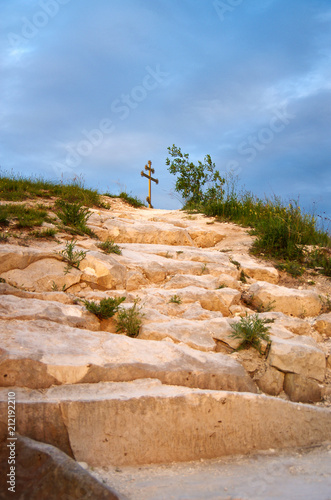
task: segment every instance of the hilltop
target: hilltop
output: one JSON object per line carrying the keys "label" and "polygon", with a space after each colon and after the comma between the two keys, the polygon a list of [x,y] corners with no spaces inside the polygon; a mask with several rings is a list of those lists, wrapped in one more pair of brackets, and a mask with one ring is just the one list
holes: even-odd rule
{"label": "hilltop", "polygon": [[[331,440],[331,345],[330,279],[309,268],[297,278],[275,267],[276,262],[249,253],[255,237],[244,227],[199,213],[134,207],[122,198],[99,196],[89,199],[80,191],[55,192],[44,186],[43,191],[33,195],[25,187],[25,197],[0,201],[0,290],[1,362],[0,367],[2,415],[7,415],[7,391],[16,392],[16,431],[30,439],[20,438],[18,446],[22,457],[34,456],[32,449],[51,457],[48,472],[61,459],[55,458],[53,446],[87,467],[96,467],[178,462],[248,453],[258,450],[291,448],[319,444]],[[269,339],[260,338],[258,349],[248,345],[240,351],[241,339],[233,336],[234,328],[251,319],[256,330],[261,323],[268,328]],[[73,469],[71,483],[87,481],[86,491],[96,488],[93,498],[117,498],[115,493],[106,490],[81,468]],[[36,463],[27,473],[31,484],[45,473]],[[6,421],[2,419],[1,438],[6,439]],[[51,445],[47,449],[34,441]],[[8,450],[2,449],[2,461]],[[63,492],[69,485],[63,480]],[[45,492],[51,482],[45,482]]]}

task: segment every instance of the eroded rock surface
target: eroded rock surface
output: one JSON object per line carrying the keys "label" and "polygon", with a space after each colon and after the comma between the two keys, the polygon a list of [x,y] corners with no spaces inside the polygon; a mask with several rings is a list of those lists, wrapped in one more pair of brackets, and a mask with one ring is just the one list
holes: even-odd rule
{"label": "eroded rock surface", "polygon": [[[18,411],[17,429],[20,433],[56,446],[75,459],[92,464],[126,464],[191,460],[261,449],[308,445],[331,439],[331,413],[329,409],[294,402],[324,404],[323,398],[330,393],[331,371],[330,314],[323,314],[323,303],[318,289],[304,290],[279,285],[280,274],[273,266],[249,255],[252,238],[245,229],[197,214],[193,216],[177,211],[131,208],[114,200],[112,210],[93,210],[88,223],[101,240],[113,239],[122,249],[122,255],[103,253],[94,238],[77,237],[76,249],[87,253],[78,268],[69,268],[58,253],[65,248],[69,235],[59,235],[60,242],[30,243],[29,248],[0,243],[0,364],[1,410],[6,408],[8,390],[15,391]],[[115,297],[126,297],[122,305],[128,312],[136,303],[142,315],[142,324],[137,339],[116,333],[117,318],[99,319],[85,309],[84,300],[95,301]],[[255,314],[270,321],[271,343],[263,342],[260,353],[253,349],[236,351],[242,341],[233,337],[233,326],[242,317]],[[5,412],[1,411],[1,433],[3,438],[6,430]]]}

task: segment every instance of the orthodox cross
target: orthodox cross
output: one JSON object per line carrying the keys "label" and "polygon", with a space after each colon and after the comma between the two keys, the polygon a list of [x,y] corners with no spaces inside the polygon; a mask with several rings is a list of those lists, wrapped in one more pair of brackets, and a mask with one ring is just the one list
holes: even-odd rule
{"label": "orthodox cross", "polygon": [[154,175],[155,171],[152,167],[151,169],[152,162],[150,161],[148,161],[148,165],[145,165],[145,170],[148,171],[148,175],[143,171],[141,171],[141,176],[143,176],[149,179],[149,196],[145,198],[149,205],[149,208],[153,208],[152,204],[151,203],[151,181],[156,182],[154,183],[158,184],[158,179],[153,178],[151,175],[153,173]]}

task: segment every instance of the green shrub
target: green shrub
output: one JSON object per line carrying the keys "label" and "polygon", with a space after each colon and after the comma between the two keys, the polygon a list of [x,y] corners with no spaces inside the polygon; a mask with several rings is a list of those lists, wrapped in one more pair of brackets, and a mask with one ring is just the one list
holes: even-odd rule
{"label": "green shrub", "polygon": [[[222,198],[223,194],[222,187],[225,181],[220,175],[211,159],[210,155],[206,155],[203,164],[200,160],[197,165],[189,161],[189,155],[181,153],[181,149],[174,145],[168,148],[168,152],[172,159],[166,158],[166,164],[170,173],[178,176],[175,185],[175,190],[182,196],[185,201],[185,208],[193,208],[201,204],[205,204]],[[206,184],[209,188],[205,189]]]}
{"label": "green shrub", "polygon": [[329,257],[325,250],[319,249],[318,249],[309,254],[307,258],[307,264],[310,268],[314,268],[315,269],[320,273],[325,275],[329,277],[331,277],[331,257]]}
{"label": "green shrub", "polygon": [[127,336],[132,337],[138,337],[142,323],[142,319],[143,315],[141,312],[141,307],[138,306],[138,300],[135,300],[134,305],[130,308],[123,308],[119,309],[117,316],[117,326],[116,331],[122,333],[126,333]]}
{"label": "green shrub", "polygon": [[29,208],[24,205],[15,205],[8,204],[4,205],[0,205],[0,225],[9,225],[10,222],[15,222],[15,226],[18,228],[30,228],[36,226],[40,226],[47,218],[47,211],[43,209],[37,208]]}
{"label": "green shrub", "polygon": [[[302,265],[305,260],[305,253],[304,249],[306,245],[316,245],[326,247],[331,247],[331,239],[327,232],[318,228],[317,219],[314,215],[304,213],[297,202],[292,201],[286,205],[277,197],[261,199],[244,189],[238,190],[236,186],[237,180],[230,176],[226,180],[223,198],[206,204],[201,208],[207,216],[215,216],[221,221],[231,221],[246,227],[252,228],[251,232],[256,238],[251,249],[252,253],[289,261]],[[328,259],[320,258],[325,262],[320,266],[326,274],[328,270]],[[294,268],[288,268],[296,273]]]}
{"label": "green shrub", "polygon": [[269,332],[268,334],[269,329],[266,324],[275,322],[271,319],[259,318],[258,314],[256,314],[249,316],[246,312],[246,316],[241,318],[239,322],[231,325],[232,331],[230,335],[232,337],[240,340],[241,342],[236,350],[240,350],[252,347],[256,349],[261,353],[261,339],[269,343],[270,342]]}
{"label": "green shrub", "polygon": [[54,228],[47,228],[47,229],[40,231],[35,231],[31,234],[36,238],[54,238],[57,232]]}
{"label": "green shrub", "polygon": [[298,277],[302,276],[305,271],[305,268],[301,266],[298,262],[294,261],[290,262],[289,260],[288,262],[284,263],[277,264],[275,267],[280,270],[285,271],[289,274],[294,277]]}
{"label": "green shrub", "polygon": [[18,174],[13,173],[9,174],[5,172],[0,173],[0,199],[11,201],[22,201],[29,198],[44,197],[42,198],[60,197],[68,202],[78,202],[86,206],[101,206],[101,201],[98,192],[95,190],[85,188],[83,180],[79,177],[77,177],[68,183],[47,181],[40,177],[30,178],[26,178]]}
{"label": "green shrub", "polygon": [[127,193],[123,192],[121,192],[118,197],[124,200],[129,204],[135,208],[146,207],[146,204],[137,197],[136,196],[128,195]]}
{"label": "green shrub", "polygon": [[88,311],[94,314],[100,319],[107,319],[113,316],[118,310],[121,303],[127,299],[124,297],[117,297],[115,298],[107,298],[103,299],[98,303],[92,301],[84,300],[83,302],[85,306]]}
{"label": "green shrub", "polygon": [[180,296],[176,294],[174,295],[170,298],[169,303],[173,303],[180,304],[182,303],[182,300]]}
{"label": "green shrub", "polygon": [[119,246],[115,244],[113,240],[105,240],[107,241],[98,244],[97,246],[106,253],[108,254],[113,253],[120,255],[122,254],[122,252]]}
{"label": "green shrub", "polygon": [[72,203],[61,200],[58,200],[56,203],[57,209],[57,215],[65,225],[81,228],[86,226],[87,221],[91,214],[88,208],[82,206],[82,204],[78,202],[72,202]]}
{"label": "green shrub", "polygon": [[67,264],[67,265],[65,269],[65,275],[69,272],[71,268],[75,268],[79,269],[80,262],[86,257],[87,252],[75,250],[75,248],[77,241],[75,240],[70,241],[72,242],[67,242],[65,247],[61,252],[57,252]]}

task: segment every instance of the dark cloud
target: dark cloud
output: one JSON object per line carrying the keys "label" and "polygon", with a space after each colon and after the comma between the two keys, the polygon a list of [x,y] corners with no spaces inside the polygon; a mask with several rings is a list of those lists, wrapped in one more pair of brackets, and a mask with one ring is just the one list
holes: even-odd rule
{"label": "dark cloud", "polygon": [[[155,205],[166,208],[181,206],[179,201],[169,196],[175,182],[165,167],[168,146],[174,143],[197,160],[210,153],[220,170],[233,167],[248,188],[259,194],[275,193],[285,197],[300,197],[308,209],[317,200],[326,212],[331,213],[330,190],[330,66],[331,9],[328,0],[305,0],[299,1],[271,0],[230,3],[223,17],[217,6],[228,2],[139,0],[89,1],[44,0],[34,1],[14,0],[0,4],[1,120],[0,164],[2,168],[28,174],[41,174],[53,178],[83,175],[87,184],[114,191],[121,186],[145,198],[146,185],[138,173],[148,159],[152,160],[161,182],[155,190]],[[291,118],[282,122],[277,117],[285,108]]]}

